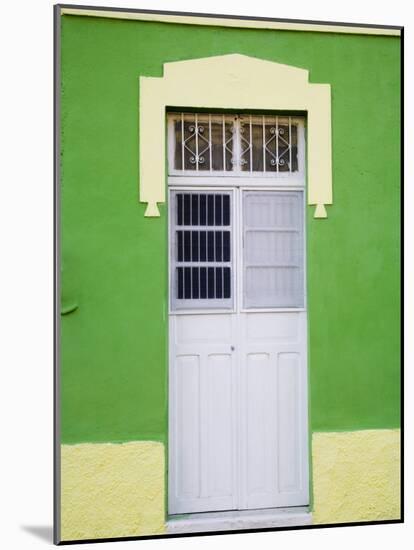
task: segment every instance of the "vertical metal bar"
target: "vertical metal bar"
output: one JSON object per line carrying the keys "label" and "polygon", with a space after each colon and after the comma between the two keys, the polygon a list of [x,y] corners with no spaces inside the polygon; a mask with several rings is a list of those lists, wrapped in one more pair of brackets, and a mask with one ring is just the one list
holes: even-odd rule
{"label": "vertical metal bar", "polygon": [[266,164],[265,145],[265,117],[266,116],[262,115],[262,139],[263,157],[263,171],[266,172]]}
{"label": "vertical metal bar", "polygon": [[276,132],[276,137],[275,135],[276,143],[276,171],[279,172],[279,130],[278,117],[277,115],[275,120]]}
{"label": "vertical metal bar", "polygon": [[184,257],[185,251],[185,244],[184,246],[185,237],[184,224],[185,218],[184,214],[185,202],[184,198],[185,196],[183,192],[182,197],[182,265],[182,283],[183,295],[183,299],[185,299],[185,278],[184,267],[185,255]]}
{"label": "vertical metal bar", "polygon": [[184,115],[185,114],[181,113],[181,135],[182,141],[181,146],[182,164],[182,169],[184,172],[184,159],[185,155],[184,144]]}
{"label": "vertical metal bar", "polygon": [[211,114],[209,114],[209,150],[210,168],[210,172],[212,172],[212,148],[213,142],[212,143],[211,125]]}
{"label": "vertical metal bar", "polygon": [[289,171],[292,172],[292,149],[291,132],[291,118],[289,115]]}
{"label": "vertical metal bar", "polygon": [[224,248],[223,250],[224,244],[224,236],[223,238],[224,230],[224,195],[222,195],[221,204],[221,218],[222,222],[221,241],[221,260],[223,263],[224,259]]}
{"label": "vertical metal bar", "polygon": [[224,193],[221,198],[221,252],[221,258],[222,266],[220,271],[221,283],[221,297],[224,298],[224,280],[223,273],[224,251],[224,199],[224,195],[225,197]]}
{"label": "vertical metal bar", "polygon": [[252,172],[253,164],[253,152],[252,133],[252,117],[251,114],[249,118],[250,130],[249,138],[250,142],[250,172]]}
{"label": "vertical metal bar", "polygon": [[190,271],[190,299],[194,298],[193,297],[193,286],[192,275],[193,277],[192,266],[193,255],[192,238],[193,234],[192,229],[193,211],[192,213],[192,193],[190,193],[190,232],[190,253],[189,255],[191,264]]}
{"label": "vertical metal bar", "polygon": [[196,151],[196,169],[198,172],[199,167],[198,150],[198,116],[196,112],[195,117],[195,133]]}
{"label": "vertical metal bar", "polygon": [[226,116],[222,115],[222,135],[223,155],[223,171],[227,170],[226,169],[226,155],[225,136],[225,117]]}
{"label": "vertical metal bar", "polygon": [[[200,265],[201,259],[201,230],[200,226],[199,224],[198,232],[198,261],[199,265],[198,270],[198,283],[199,293],[198,297],[200,300],[201,296],[201,273],[200,275],[201,269]],[[200,210],[201,212],[200,203],[200,199],[199,202],[199,223],[200,225]]]}
{"label": "vertical metal bar", "polygon": [[214,298],[215,300],[217,295],[216,288],[216,254],[217,250],[216,249],[217,221],[216,200],[217,194],[214,194],[213,197],[214,201],[213,202],[213,213],[214,211],[213,220],[214,225],[213,240],[213,248],[214,260],[213,258],[214,264],[213,274],[214,288]]}
{"label": "vertical metal bar", "polygon": [[[207,263],[209,259],[209,239],[208,235],[209,233],[209,229],[208,220],[209,222],[208,213],[208,208],[209,200],[210,193],[206,193],[206,246],[206,261]],[[205,268],[206,280],[206,298],[208,299],[209,286],[208,269],[208,262],[207,264]]]}

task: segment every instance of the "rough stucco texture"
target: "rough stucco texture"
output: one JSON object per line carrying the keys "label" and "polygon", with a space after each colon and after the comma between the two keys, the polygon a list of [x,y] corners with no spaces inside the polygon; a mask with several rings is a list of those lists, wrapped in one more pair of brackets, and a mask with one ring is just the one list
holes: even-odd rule
{"label": "rough stucco texture", "polygon": [[313,516],[313,523],[338,523],[360,521],[400,519],[400,430],[366,430],[361,431],[334,433],[314,433],[312,439],[314,505]]}
{"label": "rough stucco texture", "polygon": [[61,540],[74,540],[147,535],[165,533],[165,523],[164,448],[163,443],[143,441],[120,444],[87,444],[63,445],[61,449],[61,482],[62,486],[61,507]]}

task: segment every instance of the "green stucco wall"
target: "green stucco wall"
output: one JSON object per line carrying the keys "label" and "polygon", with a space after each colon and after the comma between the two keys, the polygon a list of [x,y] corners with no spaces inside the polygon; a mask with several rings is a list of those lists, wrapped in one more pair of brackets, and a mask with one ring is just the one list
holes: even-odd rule
{"label": "green stucco wall", "polygon": [[163,62],[231,53],[240,53],[308,69],[311,81],[332,84],[333,178],[334,203],[326,220],[313,220],[313,207],[308,210],[307,241],[309,328],[310,411],[312,431],[399,427],[399,419],[399,87],[399,38],[206,27],[62,16],[62,93],[61,100],[63,305],[78,304],[77,310],[62,317],[62,345],[61,396],[62,442],[67,443],[167,439],[167,233],[165,204],[160,206],[161,218],[144,218],[145,205],[138,203],[138,79],[140,75],[161,76]]}

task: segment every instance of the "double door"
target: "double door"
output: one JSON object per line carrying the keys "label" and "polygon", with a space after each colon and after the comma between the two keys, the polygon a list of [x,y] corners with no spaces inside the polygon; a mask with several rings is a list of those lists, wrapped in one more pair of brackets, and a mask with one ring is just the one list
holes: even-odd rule
{"label": "double door", "polygon": [[171,188],[169,197],[170,279],[169,349],[169,427],[168,510],[170,514],[299,506],[308,504],[307,378],[307,322],[305,288],[304,205],[303,191],[236,188],[187,188]]}

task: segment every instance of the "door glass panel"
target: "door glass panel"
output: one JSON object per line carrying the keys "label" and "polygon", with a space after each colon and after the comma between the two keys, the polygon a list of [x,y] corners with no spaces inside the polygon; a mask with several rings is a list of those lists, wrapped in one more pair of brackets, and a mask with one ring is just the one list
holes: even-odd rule
{"label": "door glass panel", "polygon": [[193,191],[173,191],[171,195],[171,293],[172,309],[196,309],[231,308],[233,304],[232,279],[231,192]]}
{"label": "door glass panel", "polygon": [[303,242],[303,193],[290,191],[284,192],[252,192],[243,192],[243,268],[244,272],[243,283],[243,299],[245,308],[276,308],[281,307],[298,308],[304,306]]}

